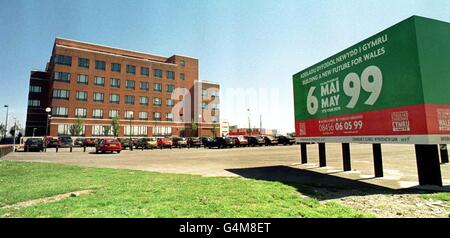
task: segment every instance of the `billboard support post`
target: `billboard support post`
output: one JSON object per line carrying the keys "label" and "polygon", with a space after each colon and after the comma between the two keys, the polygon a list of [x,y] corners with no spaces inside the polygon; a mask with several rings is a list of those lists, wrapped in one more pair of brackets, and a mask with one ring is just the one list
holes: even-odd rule
{"label": "billboard support post", "polygon": [[301,164],[306,164],[307,162],[307,147],[305,143],[301,143]]}
{"label": "billboard support post", "polygon": [[438,149],[436,145],[415,145],[416,157],[419,182],[420,185],[433,185],[442,186],[442,180],[440,166],[439,156]]}
{"label": "billboard support post", "polygon": [[382,153],[381,144],[374,144],[372,145],[373,153],[374,167],[375,177],[382,177],[384,176],[383,172]]}
{"label": "billboard support post", "polygon": [[344,171],[351,171],[351,165],[350,148],[350,144],[348,143],[343,143],[342,146],[343,163],[343,167]]}
{"label": "billboard support post", "polygon": [[446,144],[442,144],[439,146],[440,148],[441,163],[444,164],[449,163],[449,159],[448,154],[447,146]]}
{"label": "billboard support post", "polygon": [[319,166],[322,167],[326,167],[326,150],[325,143],[318,143],[319,151]]}

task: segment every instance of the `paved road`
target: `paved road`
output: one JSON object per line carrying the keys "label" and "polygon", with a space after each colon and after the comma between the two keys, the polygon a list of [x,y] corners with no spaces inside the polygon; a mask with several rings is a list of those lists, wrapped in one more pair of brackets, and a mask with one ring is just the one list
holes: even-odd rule
{"label": "paved road", "polygon": [[[373,178],[373,166],[371,145],[351,144],[352,172],[342,172],[342,157],[340,144],[327,144],[327,168],[318,168],[318,152],[317,145],[308,145],[308,164],[300,165],[299,160],[300,155],[299,146],[284,146],[255,148],[213,149],[172,149],[139,151],[141,150],[124,151],[120,154],[96,154],[89,152],[83,153],[80,148],[75,149],[73,153],[69,153],[67,149],[61,149],[57,154],[54,149],[44,153],[27,153],[19,152],[8,155],[2,159],[20,161],[46,162],[105,168],[120,168],[170,173],[191,174],[209,176],[240,176],[249,178],[282,181],[307,183],[314,182],[328,184],[346,184],[350,186],[370,186],[375,185],[393,189],[413,187],[418,185],[414,146],[410,145],[383,145],[384,178]],[[450,164],[441,165],[444,188],[450,190]]]}

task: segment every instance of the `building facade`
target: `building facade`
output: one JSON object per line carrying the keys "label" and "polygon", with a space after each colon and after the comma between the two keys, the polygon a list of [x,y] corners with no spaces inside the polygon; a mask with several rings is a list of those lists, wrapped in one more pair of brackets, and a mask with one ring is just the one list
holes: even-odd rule
{"label": "building facade", "polygon": [[[26,129],[26,136],[34,135],[47,136],[74,135],[73,125],[82,125],[81,137],[113,136],[111,126],[114,117],[120,124],[119,136],[134,136],[138,137],[184,135],[212,136],[215,127],[219,128],[219,84],[198,81],[198,59],[177,55],[165,57],[144,53],[60,38],[56,38],[51,57],[44,72],[31,71]],[[44,110],[49,107],[50,113]]]}

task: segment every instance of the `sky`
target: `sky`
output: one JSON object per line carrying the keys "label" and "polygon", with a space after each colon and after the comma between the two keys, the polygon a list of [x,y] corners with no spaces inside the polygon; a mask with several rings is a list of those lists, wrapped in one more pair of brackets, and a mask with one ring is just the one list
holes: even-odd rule
{"label": "sky", "polygon": [[24,127],[25,123],[30,70],[36,69],[44,70],[50,56],[55,37],[61,37],[166,56],[175,54],[192,56],[199,59],[199,80],[221,83],[221,118],[241,127],[248,126],[248,116],[252,127],[259,127],[261,118],[262,127],[276,129],[282,132],[294,132],[294,115],[292,75],[320,61],[413,15],[417,15],[450,22],[450,1],[446,0],[284,0],[271,1],[261,0],[147,0],[109,1],[97,0],[0,0],[0,122],[4,122],[6,114],[5,103],[10,106],[10,121],[15,116]]}

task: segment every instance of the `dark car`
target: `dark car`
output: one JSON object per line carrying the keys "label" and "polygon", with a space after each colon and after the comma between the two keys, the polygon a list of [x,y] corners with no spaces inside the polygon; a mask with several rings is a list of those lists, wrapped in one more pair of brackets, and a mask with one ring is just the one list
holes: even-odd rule
{"label": "dark car", "polygon": [[39,138],[30,138],[26,140],[24,144],[24,151],[28,152],[33,151],[43,151],[44,149],[44,144],[43,139]]}
{"label": "dark car", "polygon": [[263,137],[259,136],[246,136],[245,138],[247,139],[248,143],[248,145],[253,147],[258,146],[263,146],[265,143],[265,141]]}
{"label": "dark car", "polygon": [[122,148],[122,149],[129,148],[130,146],[130,139],[128,138],[120,138],[118,139],[121,144]]}
{"label": "dark car", "polygon": [[82,138],[77,138],[76,140],[75,138],[73,145],[74,143],[74,146],[82,147],[83,145],[84,139]]}
{"label": "dark car", "polygon": [[100,153],[98,152],[104,153],[108,151],[112,153],[112,152],[116,151],[114,152],[120,153],[122,149],[121,147],[121,143],[116,139],[101,139],[97,141],[96,148],[96,153]]}
{"label": "dark car", "polygon": [[173,137],[172,139],[173,145],[174,147],[183,148],[181,147],[186,147],[188,146],[187,141],[187,139],[183,137]]}
{"label": "dark car", "polygon": [[265,144],[267,146],[279,145],[278,144],[278,139],[272,136],[264,136]]}
{"label": "dark car", "polygon": [[201,139],[198,137],[189,137],[187,140],[187,141],[188,148],[197,147],[195,148],[200,148],[202,145]]}
{"label": "dark car", "polygon": [[235,143],[233,138],[231,137],[217,137],[212,140],[212,141],[208,143],[208,148],[212,149],[210,148],[216,147],[220,149],[221,148],[230,148],[234,147]]}
{"label": "dark car", "polygon": [[293,137],[287,136],[279,136],[277,137],[278,141],[278,144],[287,145],[291,145],[295,144],[295,139]]}
{"label": "dark car", "polygon": [[151,137],[149,138],[141,138],[137,141],[136,148],[147,149],[152,149],[157,148],[157,140],[155,138]]}
{"label": "dark car", "polygon": [[249,145],[248,142],[248,140],[243,136],[236,136],[238,137],[234,137],[235,142],[235,146],[238,147],[245,147]]}
{"label": "dark car", "polygon": [[49,148],[55,148],[60,146],[60,141],[56,138],[52,137],[48,137],[47,139],[46,137],[46,147]]}
{"label": "dark car", "polygon": [[203,146],[206,147],[210,146],[209,145],[213,140],[213,138],[211,137],[201,137],[201,141]]}
{"label": "dark car", "polygon": [[96,139],[92,138],[85,138],[83,141],[83,147],[95,147],[96,143]]}
{"label": "dark car", "polygon": [[60,146],[61,147],[69,147],[73,146],[73,141],[71,137],[67,136],[61,136],[60,138],[59,136]]}

